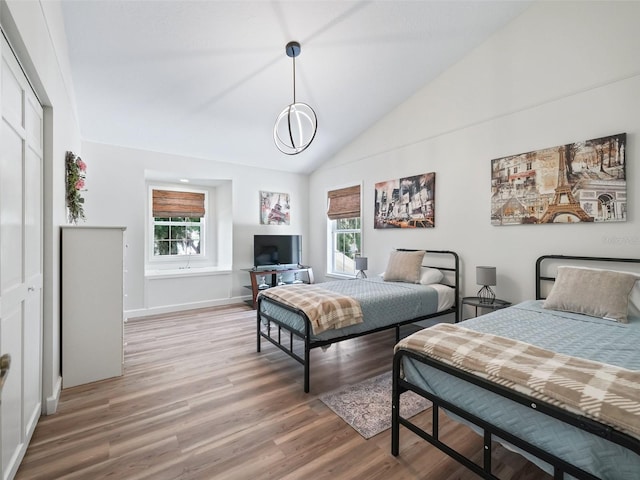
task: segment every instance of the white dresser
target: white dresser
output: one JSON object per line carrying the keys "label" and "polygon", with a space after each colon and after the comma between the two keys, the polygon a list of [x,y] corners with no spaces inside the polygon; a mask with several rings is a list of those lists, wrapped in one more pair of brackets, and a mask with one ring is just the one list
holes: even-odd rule
{"label": "white dresser", "polygon": [[123,375],[123,320],[124,239],[125,227],[61,226],[62,236],[62,384],[65,388]]}

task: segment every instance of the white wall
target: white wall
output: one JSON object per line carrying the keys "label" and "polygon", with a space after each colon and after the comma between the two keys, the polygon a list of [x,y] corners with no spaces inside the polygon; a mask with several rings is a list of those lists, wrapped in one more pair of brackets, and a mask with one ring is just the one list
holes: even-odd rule
{"label": "white wall", "polygon": [[65,154],[67,150],[78,152],[80,145],[80,134],[75,111],[75,100],[68,61],[66,38],[59,3],[51,1],[40,1],[1,0],[0,5],[0,23],[45,109],[43,211],[44,223],[43,342],[43,404],[46,414],[55,412],[61,388],[60,363],[60,237],[59,226],[66,223],[65,197]]}
{"label": "white wall", "polygon": [[[640,257],[640,80],[640,32],[637,27],[640,10],[640,2],[537,2],[525,13],[400,106],[396,108],[310,177],[310,218],[318,219],[324,216],[326,191],[338,185],[363,183],[363,254],[369,257],[369,275],[384,271],[390,248],[452,249],[460,254],[462,267],[462,296],[473,296],[479,288],[475,283],[475,265],[496,265],[498,274],[497,296],[514,302],[534,297],[534,261],[540,254],[568,254]],[[490,226],[490,167],[491,159],[627,131],[627,172],[628,221],[621,223],[598,224]],[[375,182],[436,171],[436,227],[432,229],[374,230],[373,222]],[[313,221],[310,226],[312,265],[324,266],[326,227],[323,221]]]}
{"label": "white wall", "polygon": [[[130,317],[237,302],[250,298],[251,291],[243,286],[249,284],[249,274],[241,269],[253,266],[253,234],[299,234],[303,236],[303,253],[308,241],[307,217],[308,207],[308,176],[240,166],[209,159],[200,159],[87,142],[83,142],[82,157],[87,166],[85,201],[86,225],[126,225],[127,249],[125,287],[125,316]],[[232,235],[222,237],[225,242],[231,237],[232,245],[225,248],[234,252],[231,259],[218,258],[220,265],[230,265],[230,273],[215,272],[204,274],[193,269],[190,276],[179,274],[162,279],[145,277],[145,224],[147,220],[146,199],[147,194],[145,174],[151,170],[156,175],[170,175],[175,172],[175,180],[185,177],[206,182],[212,180],[229,180],[219,189],[218,198],[231,198],[229,204],[218,212],[219,218],[232,218]],[[291,224],[287,226],[259,225],[259,194],[261,190],[290,193],[291,197]]]}

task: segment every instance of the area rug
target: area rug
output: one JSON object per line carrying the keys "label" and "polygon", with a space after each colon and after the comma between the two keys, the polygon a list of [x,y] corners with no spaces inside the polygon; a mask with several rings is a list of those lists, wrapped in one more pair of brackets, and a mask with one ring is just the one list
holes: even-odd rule
{"label": "area rug", "polygon": [[[319,399],[366,439],[370,438],[391,427],[392,383],[392,372],[387,372],[356,384],[344,386],[320,396]],[[400,415],[409,418],[423,411],[431,406],[431,402],[408,390],[400,396]]]}

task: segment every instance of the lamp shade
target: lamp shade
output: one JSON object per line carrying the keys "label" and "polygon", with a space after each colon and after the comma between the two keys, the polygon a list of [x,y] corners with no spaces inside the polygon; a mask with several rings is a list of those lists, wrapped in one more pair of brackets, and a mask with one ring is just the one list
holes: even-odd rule
{"label": "lamp shade", "polygon": [[496,286],[496,267],[486,266],[476,266],[476,282],[478,285],[491,286]]}
{"label": "lamp shade", "polygon": [[367,270],[368,268],[368,258],[366,257],[355,257],[355,269],[360,271]]}

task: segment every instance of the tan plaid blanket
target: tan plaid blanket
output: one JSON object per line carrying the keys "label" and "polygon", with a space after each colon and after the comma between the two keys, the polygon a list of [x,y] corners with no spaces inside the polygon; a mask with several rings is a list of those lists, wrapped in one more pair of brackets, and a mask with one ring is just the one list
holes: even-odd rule
{"label": "tan plaid blanket", "polygon": [[440,324],[418,332],[400,341],[395,348],[416,351],[505,386],[599,421],[640,439],[640,371],[634,371],[615,366],[569,356],[553,352],[522,342],[499,336],[473,331],[456,325]]}
{"label": "tan plaid blanket", "polygon": [[359,302],[351,297],[327,290],[317,285],[307,284],[294,284],[263,290],[260,295],[279,301],[285,304],[302,310],[310,320],[313,333],[318,334],[330,329],[337,329],[363,322],[363,315]]}

